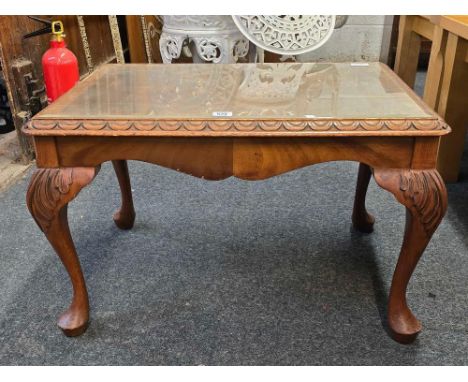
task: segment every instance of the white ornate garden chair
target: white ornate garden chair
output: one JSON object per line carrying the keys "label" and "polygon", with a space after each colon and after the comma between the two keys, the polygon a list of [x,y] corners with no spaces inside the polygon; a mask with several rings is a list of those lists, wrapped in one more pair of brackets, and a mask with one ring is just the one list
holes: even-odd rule
{"label": "white ornate garden chair", "polygon": [[[161,55],[164,63],[170,63],[181,56],[182,52],[193,57],[193,62],[235,63],[239,58],[246,57],[251,52],[251,60],[263,61],[263,49],[282,55],[294,56],[315,50],[324,44],[331,36],[334,29],[339,28],[346,22],[347,16],[319,15],[283,15],[279,16],[265,15],[207,16],[191,16],[179,15],[177,16],[163,16],[163,28],[160,40]],[[253,44],[254,49],[249,49],[249,42]]]}

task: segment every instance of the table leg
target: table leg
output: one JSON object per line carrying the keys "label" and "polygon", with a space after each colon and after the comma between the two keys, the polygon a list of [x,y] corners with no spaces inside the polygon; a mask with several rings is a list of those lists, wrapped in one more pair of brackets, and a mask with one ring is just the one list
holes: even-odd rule
{"label": "table leg", "polygon": [[412,343],[421,329],[421,324],[415,317],[407,305],[406,296],[407,285],[416,266],[422,254],[444,215],[447,207],[447,194],[445,185],[437,170],[382,169],[374,168],[374,177],[377,183],[383,188],[394,194],[395,198],[406,207],[406,224],[403,243],[400,254],[393,277],[390,293],[387,312],[389,328],[394,339],[402,343]]}
{"label": "table leg", "polygon": [[121,192],[121,196],[122,202],[121,208],[115,213],[113,217],[114,221],[118,228],[127,230],[132,228],[134,224],[135,218],[135,214],[133,202],[132,195],[130,180],[128,169],[127,160],[114,160],[112,162],[115,172],[117,176]]}
{"label": "table leg", "polygon": [[27,202],[28,208],[39,227],[44,233],[64,265],[70,277],[73,288],[73,297],[70,307],[59,317],[58,324],[67,336],[76,336],[81,334],[86,330],[89,317],[89,304],[85,281],[69,229],[67,215],[67,207],[69,202],[74,199],[81,189],[91,182],[99,170],[99,167],[77,167],[73,168],[41,168],[36,170],[32,177],[27,194]]}
{"label": "table leg", "polygon": [[352,220],[354,228],[359,231],[365,233],[370,233],[373,231],[373,227],[375,219],[372,215],[367,212],[365,204],[365,200],[368,187],[371,176],[372,175],[371,168],[367,165],[363,163],[360,163],[359,168],[356,189],[353,212],[352,216]]}

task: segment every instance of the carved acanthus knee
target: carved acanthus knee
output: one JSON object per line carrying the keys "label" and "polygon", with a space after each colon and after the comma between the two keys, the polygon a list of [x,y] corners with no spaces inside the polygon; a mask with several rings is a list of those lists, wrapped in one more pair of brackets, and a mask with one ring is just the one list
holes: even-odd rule
{"label": "carved acanthus knee", "polygon": [[27,194],[27,205],[36,222],[44,233],[64,265],[70,277],[73,288],[73,297],[70,306],[59,318],[58,325],[66,335],[73,336],[83,333],[86,329],[89,317],[89,304],[85,281],[68,226],[67,213],[67,205],[79,192],[85,186],[93,179],[100,167],[77,167],[75,168],[51,168],[37,169],[32,177]]}
{"label": "carved acanthus knee", "polygon": [[447,194],[445,185],[437,170],[431,169],[427,170],[397,169],[374,169],[374,177],[377,183],[383,188],[394,194],[397,200],[408,208],[415,219],[419,220],[426,235],[430,238],[439,224],[445,214],[447,207]]}
{"label": "carved acanthus knee", "polygon": [[99,170],[99,167],[95,168],[93,167],[89,168],[40,168],[36,170],[31,179],[27,194],[27,202],[28,208],[36,222],[43,232],[47,233],[54,218],[58,216],[60,210],[74,198],[84,186],[91,182]]}
{"label": "carved acanthus knee", "polygon": [[399,258],[393,276],[388,305],[388,323],[393,338],[399,342],[408,343],[414,341],[422,326],[408,307],[406,299],[406,292],[409,281],[416,266],[422,254],[443,217],[447,208],[447,194],[444,182],[435,169],[423,170],[397,169],[374,169],[374,176],[377,183],[383,188],[393,193],[398,201],[407,208],[405,233]]}

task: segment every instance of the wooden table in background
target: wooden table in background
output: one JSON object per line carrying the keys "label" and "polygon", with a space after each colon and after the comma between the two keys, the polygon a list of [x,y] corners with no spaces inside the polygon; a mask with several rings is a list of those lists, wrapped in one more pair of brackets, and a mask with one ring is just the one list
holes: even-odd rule
{"label": "wooden table in background", "polygon": [[27,204],[31,213],[64,264],[74,286],[71,306],[60,316],[58,324],[68,336],[79,335],[85,331],[90,316],[86,285],[68,226],[67,205],[94,178],[103,162],[112,161],[120,184],[123,205],[113,217],[118,228],[129,229],[134,225],[135,215],[126,160],[145,161],[209,180],[220,180],[233,176],[246,180],[264,179],[306,166],[329,161],[346,160],[360,162],[352,221],[355,229],[368,233],[373,231],[374,218],[366,211],[365,196],[371,176],[384,189],[392,193],[398,202],[406,207],[407,217],[403,243],[390,290],[388,306],[388,322],[393,338],[404,343],[412,342],[422,327],[405,302],[407,285],[422,253],[442,219],[447,207],[446,188],[436,168],[439,137],[451,131],[444,121],[421,101],[389,68],[382,64],[313,64],[281,63],[277,64],[197,65],[105,65],[34,118],[23,132],[33,137],[37,155],[37,168],[31,180],[27,195]]}
{"label": "wooden table in background", "polygon": [[438,168],[445,181],[452,182],[457,181],[468,122],[468,16],[417,16],[401,16],[400,21],[395,71],[410,87],[414,86],[422,37],[432,41],[429,64],[423,98],[425,102],[442,116],[452,128],[453,133],[441,139],[439,151]]}

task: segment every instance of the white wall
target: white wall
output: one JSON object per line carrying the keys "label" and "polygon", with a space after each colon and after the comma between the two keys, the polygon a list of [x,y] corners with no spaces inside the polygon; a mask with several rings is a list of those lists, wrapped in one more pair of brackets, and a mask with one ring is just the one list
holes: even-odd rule
{"label": "white wall", "polygon": [[341,62],[352,61],[378,61],[387,62],[393,20],[393,16],[388,16],[380,15],[378,16],[349,16],[345,25],[341,29],[336,29],[329,40],[320,48],[312,52],[297,56],[297,60],[302,62],[327,61]]}

